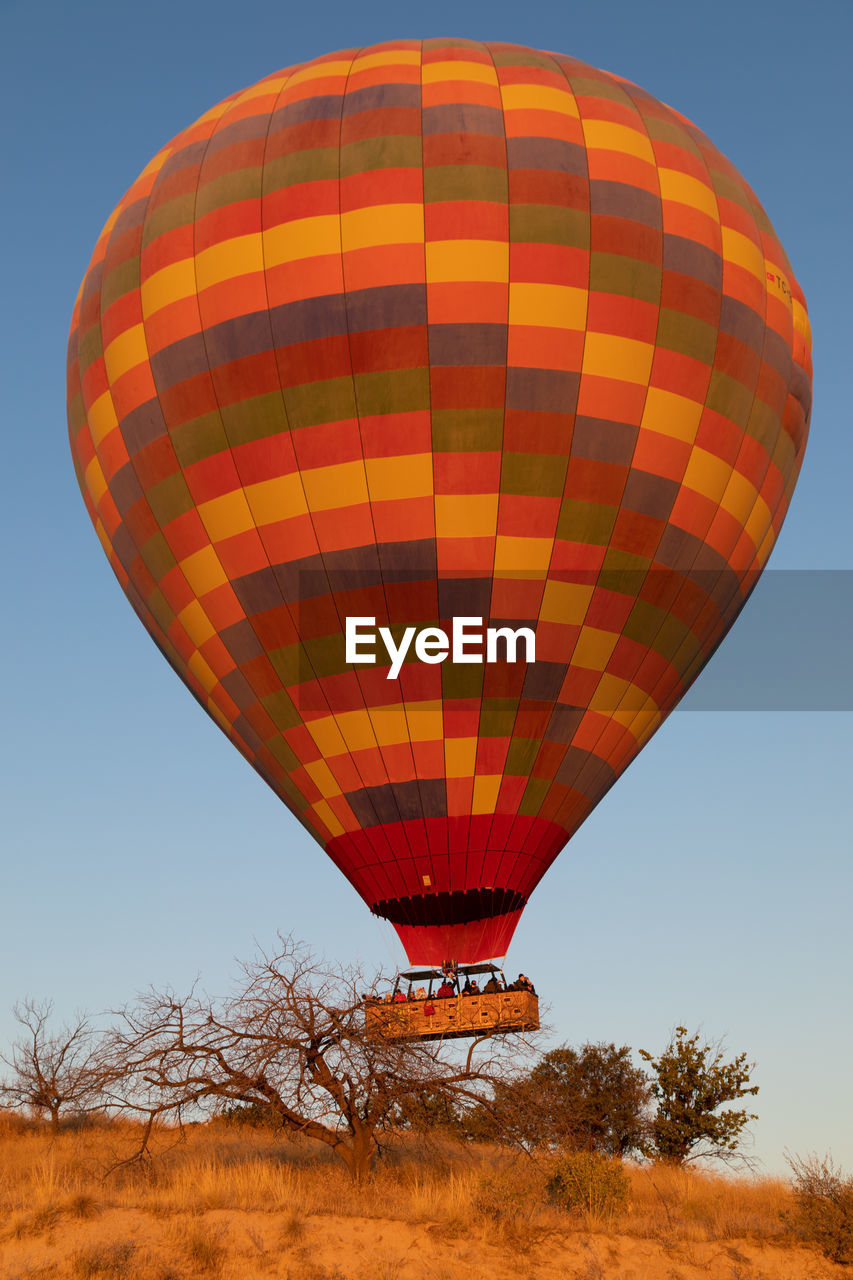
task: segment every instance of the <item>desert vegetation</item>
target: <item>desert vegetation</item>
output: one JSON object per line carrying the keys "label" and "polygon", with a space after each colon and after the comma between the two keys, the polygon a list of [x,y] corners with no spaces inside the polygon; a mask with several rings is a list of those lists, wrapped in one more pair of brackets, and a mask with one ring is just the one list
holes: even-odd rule
{"label": "desert vegetation", "polygon": [[707,1276],[738,1280],[821,1280],[853,1262],[853,1181],[828,1158],[790,1156],[790,1179],[756,1177],[740,1159],[745,1129],[753,1115],[735,1104],[757,1093],[748,1058],[679,1025],[659,1055],[641,1051],[638,1066],[629,1047],[603,1043],[543,1049],[540,1040],[491,1035],[456,1042],[395,1042],[365,1031],[362,1002],[373,987],[359,973],[320,963],[289,938],[276,953],[247,963],[228,998],[151,991],[108,1017],[54,1027],[50,1002],[25,1001],[15,1009],[23,1033],[5,1055],[0,1118],[0,1274],[7,1280],[189,1280],[200,1275],[232,1280],[484,1280],[488,1277],[679,1280]]}
{"label": "desert vegetation", "polygon": [[333,1152],[262,1125],[236,1124],[220,1119],[183,1127],[155,1126],[146,1159],[122,1163],[139,1146],[140,1126],[120,1120],[67,1128],[54,1137],[48,1127],[7,1113],[0,1123],[0,1272],[6,1280],[188,1280],[201,1275],[237,1280],[271,1277],[295,1280],[482,1280],[492,1276],[544,1280],[559,1276],[629,1280],[708,1276],[733,1280],[841,1276],[845,1271],[811,1244],[801,1214],[803,1202],[790,1181],[632,1161],[586,1152],[558,1153],[534,1160],[493,1144],[406,1133],[394,1134],[370,1178],[355,1183]]}

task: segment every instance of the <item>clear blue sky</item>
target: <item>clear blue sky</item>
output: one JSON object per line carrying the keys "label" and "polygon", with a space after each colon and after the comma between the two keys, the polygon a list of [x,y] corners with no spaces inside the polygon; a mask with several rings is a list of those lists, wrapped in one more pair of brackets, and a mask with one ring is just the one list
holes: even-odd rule
{"label": "clear blue sky", "polygon": [[[610,1040],[658,1051],[678,1022],[723,1036],[759,1062],[754,1153],[771,1172],[784,1170],[783,1151],[830,1150],[853,1171],[851,1107],[851,728],[849,671],[835,711],[816,711],[808,679],[849,661],[852,573],[825,578],[814,605],[814,569],[851,570],[849,365],[850,73],[853,10],[841,0],[721,0],[709,7],[678,3],[435,2],[417,12],[383,0],[310,6],[258,0],[151,0],[147,3],[4,3],[0,15],[4,199],[2,203],[4,454],[2,506],[4,704],[0,961],[0,1043],[12,1035],[11,1002],[24,994],[53,995],[60,1013],[118,1005],[150,982],[185,986],[199,972],[210,991],[223,990],[239,958],[290,929],[332,957],[391,967],[403,959],[391,928],[380,924],[187,694],[143,631],[111,575],[76,488],[65,434],[65,345],[72,304],[100,227],[127,186],[164,142],[219,99],[277,68],[337,48],[402,36],[460,35],[559,50],[636,81],[698,123],[741,170],[766,206],[806,294],[815,340],[815,411],[804,471],[772,565],[777,573],[765,598],[761,589],[684,709],[672,717],[568,847],[528,907],[507,962],[538,977],[558,1041]],[[772,663],[750,657],[751,635],[778,643]],[[735,709],[763,680],[759,712]],[[703,710],[718,697],[727,710]]]}

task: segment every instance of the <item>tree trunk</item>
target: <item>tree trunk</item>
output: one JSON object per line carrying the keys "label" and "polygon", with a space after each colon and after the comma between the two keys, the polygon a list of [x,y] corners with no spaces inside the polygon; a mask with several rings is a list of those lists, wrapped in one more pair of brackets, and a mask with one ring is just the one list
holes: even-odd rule
{"label": "tree trunk", "polygon": [[359,1184],[367,1180],[371,1172],[373,1161],[377,1151],[377,1144],[370,1130],[366,1127],[359,1125],[353,1134],[352,1144],[339,1148],[338,1152],[346,1164],[353,1183]]}

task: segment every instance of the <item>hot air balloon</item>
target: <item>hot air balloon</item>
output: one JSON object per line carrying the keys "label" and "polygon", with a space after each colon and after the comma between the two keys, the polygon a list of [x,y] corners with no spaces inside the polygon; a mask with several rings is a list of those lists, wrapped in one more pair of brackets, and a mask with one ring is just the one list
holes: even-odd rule
{"label": "hot air balloon", "polygon": [[[393,923],[413,965],[504,956],[523,907],[555,857],[690,686],[736,617],[773,548],[801,465],[810,411],[810,338],[803,295],[759,201],[738,173],[694,125],[635,85],[568,57],[506,43],[409,39],[336,53],[281,70],[220,103],[162,148],[123,197],[99,238],[73,312],[68,361],[69,436],[82,494],[113,571],[152,638],[204,708],[345,875],[373,912]],[[461,618],[464,640],[454,655],[452,633]]]}

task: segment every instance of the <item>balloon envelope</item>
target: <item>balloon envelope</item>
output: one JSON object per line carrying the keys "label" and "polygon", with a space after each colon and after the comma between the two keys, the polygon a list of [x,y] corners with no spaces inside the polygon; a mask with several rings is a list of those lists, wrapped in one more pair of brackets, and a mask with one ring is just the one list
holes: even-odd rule
{"label": "balloon envelope", "polygon": [[[336,53],[279,72],[216,106],[160,150],[116,208],[98,242],[73,313],[68,366],[70,438],[81,489],[108,559],[140,619],[195,696],[376,912],[394,923],[413,962],[473,961],[505,952],[523,906],[553,859],[689,686],[737,615],[773,547],[800,467],[810,406],[809,332],[803,298],[765,213],[746,183],[697,128],[636,86],[569,58],[510,45],[427,39]],[[373,618],[399,645],[407,628],[444,628],[463,616],[535,634],[535,660],[457,661],[411,643],[396,678],[379,641],[373,664],[346,661],[346,619]]]}

